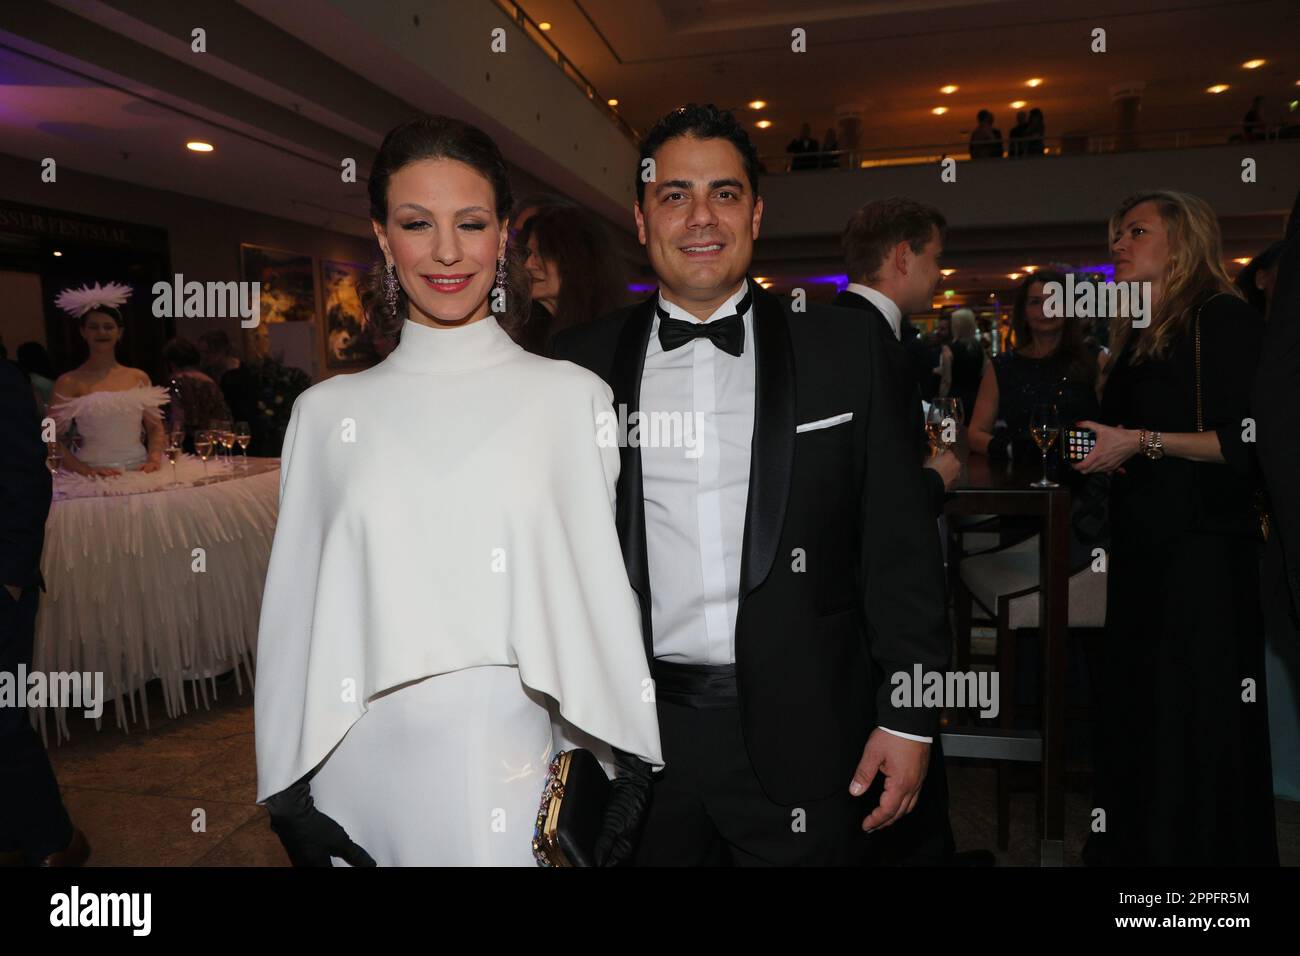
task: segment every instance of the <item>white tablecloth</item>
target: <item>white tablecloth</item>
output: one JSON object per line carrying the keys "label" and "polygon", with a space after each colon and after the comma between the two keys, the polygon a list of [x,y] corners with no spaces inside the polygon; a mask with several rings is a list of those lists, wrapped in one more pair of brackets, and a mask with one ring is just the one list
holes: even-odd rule
{"label": "white tablecloth", "polygon": [[[211,478],[204,482],[200,463],[181,469],[182,487],[149,489],[150,484],[171,482],[170,465],[154,475],[95,481],[99,493],[83,479],[59,475],[47,526],[42,566],[46,585],[37,622],[33,670],[47,672],[104,672],[105,699],[117,699],[117,725],[126,730],[129,719],[148,722],[144,683],[160,677],[167,715],[186,713],[185,680],[190,680],[191,697],[207,706],[206,679],[235,667],[237,692],[242,693],[244,675],[251,682],[262,591],[278,508],[279,461],[274,459],[250,459],[247,471],[210,464]],[[67,735],[66,714],[55,709],[59,737]],[[202,548],[206,570],[195,570],[195,548]],[[45,735],[44,710],[33,713]]]}

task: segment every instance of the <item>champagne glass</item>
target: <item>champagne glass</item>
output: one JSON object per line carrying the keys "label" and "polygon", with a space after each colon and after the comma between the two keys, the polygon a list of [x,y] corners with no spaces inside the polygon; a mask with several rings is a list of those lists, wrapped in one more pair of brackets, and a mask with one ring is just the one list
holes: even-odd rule
{"label": "champagne glass", "polygon": [[176,467],[177,462],[181,454],[184,437],[184,429],[180,427],[174,427],[169,431],[168,442],[165,453],[171,466],[172,480],[169,487],[175,487],[179,486]]}
{"label": "champagne glass", "polygon": [[1034,405],[1031,415],[1030,427],[1031,435],[1040,450],[1042,458],[1042,477],[1040,481],[1031,483],[1031,487],[1046,488],[1060,487],[1057,483],[1050,481],[1047,476],[1047,454],[1060,432],[1060,420],[1057,406],[1052,404]]}
{"label": "champagne glass", "polygon": [[942,444],[942,437],[946,412],[942,399],[936,398],[930,404],[926,411],[925,418],[925,427],[927,436],[931,445],[932,453],[937,453]]}
{"label": "champagne glass", "polygon": [[215,440],[213,431],[205,429],[196,431],[195,436],[195,450],[204,463],[205,481],[209,474],[207,461],[213,456]]}
{"label": "champagne glass", "polygon": [[943,400],[949,404],[950,413],[956,425],[959,427],[965,424],[964,406],[961,398],[951,396]]}
{"label": "champagne glass", "polygon": [[231,459],[233,448],[235,444],[235,435],[232,426],[227,422],[223,427],[220,433],[220,442],[225,451],[226,463],[228,465],[232,464]]}
{"label": "champagne glass", "polygon": [[214,445],[218,452],[218,460],[221,461],[219,453],[222,448],[226,448],[227,452],[233,447],[233,436],[229,444],[225,441],[225,435],[233,430],[230,422],[226,420],[218,419],[210,422],[210,429],[213,433]]}
{"label": "champagne glass", "polygon": [[234,438],[236,443],[241,450],[243,458],[243,466],[245,470],[248,466],[247,449],[251,442],[251,431],[248,422],[236,422],[234,428]]}

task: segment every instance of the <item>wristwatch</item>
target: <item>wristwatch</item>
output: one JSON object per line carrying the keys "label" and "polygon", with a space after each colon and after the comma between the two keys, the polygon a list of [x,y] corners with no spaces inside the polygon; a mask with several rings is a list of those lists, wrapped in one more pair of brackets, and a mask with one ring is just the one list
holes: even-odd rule
{"label": "wristwatch", "polygon": [[1145,446],[1143,449],[1144,454],[1151,460],[1158,460],[1164,457],[1164,452],[1161,433],[1157,431],[1145,432],[1146,438]]}

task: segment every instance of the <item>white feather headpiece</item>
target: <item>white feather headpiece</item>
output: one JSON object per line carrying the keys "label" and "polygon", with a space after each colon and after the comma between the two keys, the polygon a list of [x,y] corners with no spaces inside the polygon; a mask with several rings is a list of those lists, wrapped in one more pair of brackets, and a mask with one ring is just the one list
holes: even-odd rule
{"label": "white feather headpiece", "polygon": [[60,292],[56,298],[55,303],[59,308],[74,318],[80,318],[90,311],[107,306],[116,307],[122,306],[133,293],[131,287],[121,283],[111,282],[103,286],[96,282],[94,286],[83,286],[78,289],[66,289]]}

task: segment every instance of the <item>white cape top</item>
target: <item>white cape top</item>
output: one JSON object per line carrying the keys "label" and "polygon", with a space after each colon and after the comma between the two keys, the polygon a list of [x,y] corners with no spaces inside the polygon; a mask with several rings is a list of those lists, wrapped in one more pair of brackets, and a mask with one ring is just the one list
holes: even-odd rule
{"label": "white cape top", "polygon": [[331,378],[307,390],[296,401],[283,448],[280,509],[261,610],[255,703],[259,801],[287,787],[318,765],[364,713],[373,696],[421,678],[481,665],[516,665],[525,684],[554,698],[565,720],[598,739],[662,767],[656,710],[641,634],[637,601],[623,563],[613,517],[619,449],[597,444],[597,415],[612,413],[610,388],[588,370],[525,353],[490,317],[460,328],[442,331],[407,321],[399,347],[381,364],[362,373]]}

